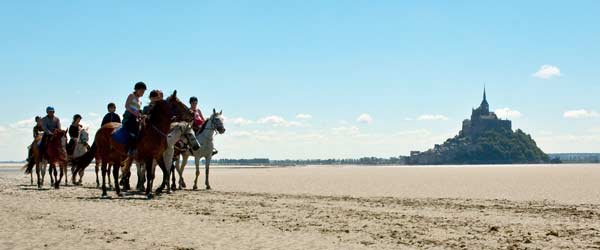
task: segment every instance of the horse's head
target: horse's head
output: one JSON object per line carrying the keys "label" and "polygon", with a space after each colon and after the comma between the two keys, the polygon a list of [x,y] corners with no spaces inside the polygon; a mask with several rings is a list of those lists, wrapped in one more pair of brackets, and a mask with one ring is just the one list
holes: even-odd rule
{"label": "horse's head", "polygon": [[173,112],[171,109],[169,104],[164,100],[157,100],[152,104],[150,109],[148,111],[148,117],[147,117],[149,122],[154,125],[163,124],[170,124],[171,117],[173,116]]}
{"label": "horse's head", "polygon": [[66,154],[67,154],[66,150],[67,140],[67,132],[68,131],[64,130],[57,129],[53,131],[53,134],[48,140],[47,146],[48,150],[48,154],[53,155],[53,157],[57,157],[56,159],[62,160],[66,159]]}
{"label": "horse's head", "polygon": [[195,134],[190,123],[185,122],[182,122],[178,123],[173,123],[172,126],[172,130],[176,130],[175,131],[179,130],[180,134],[180,138],[195,151],[199,149],[200,145],[196,138]]}
{"label": "horse's head", "polygon": [[79,141],[79,143],[86,144],[84,143],[88,143],[89,139],[89,135],[87,127],[86,129],[84,129],[80,130]]}
{"label": "horse's head", "polygon": [[175,121],[180,121],[191,122],[194,118],[194,114],[177,96],[177,91],[175,90],[172,95],[167,98],[166,100],[169,105],[170,105],[171,109],[172,115],[175,116]]}
{"label": "horse's head", "polygon": [[215,108],[214,110],[213,108],[213,113],[210,118],[209,120],[211,123],[212,128],[213,128],[220,134],[224,134],[226,130],[224,126],[224,119],[222,113],[223,115],[222,109],[220,112],[216,112]]}

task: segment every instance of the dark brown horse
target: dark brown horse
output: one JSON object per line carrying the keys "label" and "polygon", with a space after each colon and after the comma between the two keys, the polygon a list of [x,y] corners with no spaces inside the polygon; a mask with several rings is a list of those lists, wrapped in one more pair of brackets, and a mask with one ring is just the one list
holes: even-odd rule
{"label": "dark brown horse", "polygon": [[[50,171],[51,184],[58,189],[63,176],[65,176],[65,186],[67,183],[67,162],[66,141],[67,143],[66,131],[57,129],[53,133],[53,135],[48,136],[44,145],[44,153],[43,157],[37,149],[37,143],[33,143],[32,147],[33,147],[34,158],[26,166],[26,173],[31,173],[33,166],[36,165],[36,173],[38,177],[38,188],[40,188],[42,184],[40,177],[40,164],[45,164],[44,161],[50,165]],[[60,174],[58,177],[56,167],[59,166]]]}
{"label": "dark brown horse", "polygon": [[[193,120],[193,114],[186,105],[177,98],[176,91],[164,101],[168,105],[158,105],[159,101],[152,107],[145,126],[143,126],[140,135],[140,140],[138,144],[136,159],[139,162],[144,163],[146,170],[146,179],[147,183],[146,190],[146,194],[148,198],[152,198],[152,188],[155,175],[155,166],[152,162],[156,161],[163,172],[163,181],[161,185],[156,191],[157,194],[161,194],[169,178],[170,166],[167,168],[163,159],[163,154],[167,148],[167,136],[172,122],[181,121],[189,121]],[[166,113],[170,115],[167,116],[163,115]]]}

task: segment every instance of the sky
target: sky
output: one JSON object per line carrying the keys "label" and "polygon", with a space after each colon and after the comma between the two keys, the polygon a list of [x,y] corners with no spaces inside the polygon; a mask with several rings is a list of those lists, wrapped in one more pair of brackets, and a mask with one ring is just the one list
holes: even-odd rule
{"label": "sky", "polygon": [[123,103],[137,81],[144,81],[150,89],[160,89],[167,93],[177,90],[182,100],[198,95],[200,108],[207,116],[214,110],[223,110],[227,132],[214,138],[221,158],[245,158],[264,157],[275,159],[350,158],[366,156],[389,157],[409,154],[410,150],[425,150],[457,134],[462,122],[481,101],[485,84],[490,108],[532,136],[544,152],[600,152],[600,81],[600,28],[599,1],[547,1],[101,1],[3,1],[0,6],[0,85],[2,89],[0,125],[0,160],[23,160],[32,139],[33,116],[45,114],[46,105],[54,106],[64,126],[69,125],[74,114],[81,113],[85,125],[94,135],[109,102],[117,103],[119,114],[123,113]]}

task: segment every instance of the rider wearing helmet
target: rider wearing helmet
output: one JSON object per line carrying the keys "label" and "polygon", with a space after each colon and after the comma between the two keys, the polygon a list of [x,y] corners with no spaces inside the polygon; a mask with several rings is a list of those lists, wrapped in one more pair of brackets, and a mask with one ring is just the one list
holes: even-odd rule
{"label": "rider wearing helmet", "polygon": [[140,98],[143,96],[147,88],[144,82],[139,82],[135,84],[133,93],[129,94],[125,103],[125,108],[126,110],[123,116],[123,124],[124,128],[129,132],[130,138],[128,146],[128,151],[131,156],[135,148],[139,133],[140,126],[139,119],[141,119],[142,114],[141,110],[142,103]]}
{"label": "rider wearing helmet", "polygon": [[44,131],[44,132],[41,143],[39,145],[42,155],[46,154],[44,148],[48,137],[52,135],[56,129],[61,129],[60,119],[54,115],[55,111],[54,107],[50,106],[49,105],[46,109],[47,116],[45,116],[42,120],[42,127]]}

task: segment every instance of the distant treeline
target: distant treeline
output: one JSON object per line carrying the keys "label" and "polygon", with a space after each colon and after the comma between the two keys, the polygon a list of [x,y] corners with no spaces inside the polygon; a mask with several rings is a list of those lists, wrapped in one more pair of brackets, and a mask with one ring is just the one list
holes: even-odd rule
{"label": "distant treeline", "polygon": [[379,158],[375,157],[362,157],[364,158],[352,159],[316,159],[294,160],[271,160],[267,158],[243,159],[217,159],[212,162],[220,165],[247,165],[254,166],[252,165],[261,166],[292,166],[315,165],[401,165],[406,164],[406,157]]}

